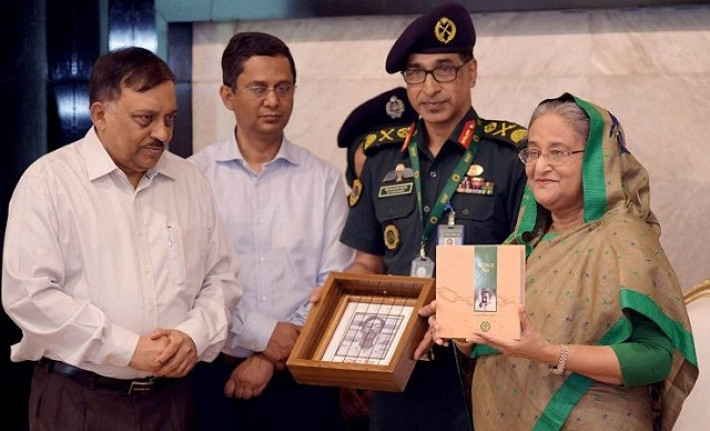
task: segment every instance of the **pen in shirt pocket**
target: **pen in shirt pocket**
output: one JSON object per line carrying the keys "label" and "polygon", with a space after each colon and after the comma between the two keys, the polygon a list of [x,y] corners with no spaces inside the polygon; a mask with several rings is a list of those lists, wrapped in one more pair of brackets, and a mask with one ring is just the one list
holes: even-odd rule
{"label": "pen in shirt pocket", "polygon": [[168,225],[166,226],[168,239],[167,240],[169,249],[173,247],[173,239],[172,226],[170,225]]}

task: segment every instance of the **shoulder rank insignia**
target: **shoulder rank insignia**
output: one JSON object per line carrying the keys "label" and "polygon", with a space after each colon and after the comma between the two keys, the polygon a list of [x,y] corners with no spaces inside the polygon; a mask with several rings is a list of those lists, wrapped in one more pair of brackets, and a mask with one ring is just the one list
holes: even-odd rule
{"label": "shoulder rank insignia", "polygon": [[367,134],[364,138],[363,145],[363,150],[367,156],[375,149],[382,146],[386,146],[388,144],[398,144],[405,140],[409,131],[409,126],[403,125],[404,126],[389,127],[385,127]]}
{"label": "shoulder rank insignia", "polygon": [[493,139],[506,142],[516,147],[527,137],[527,130],[522,126],[512,122],[496,120],[482,120],[483,124],[483,131],[485,136]]}
{"label": "shoulder rank insignia", "polygon": [[361,196],[362,192],[362,182],[358,179],[354,179],[353,183],[349,197],[349,206],[354,207],[358,202]]}

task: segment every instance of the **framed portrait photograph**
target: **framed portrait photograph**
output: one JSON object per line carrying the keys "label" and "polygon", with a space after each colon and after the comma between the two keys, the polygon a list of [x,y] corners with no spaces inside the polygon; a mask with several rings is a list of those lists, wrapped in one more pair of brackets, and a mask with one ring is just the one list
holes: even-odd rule
{"label": "framed portrait photograph", "polygon": [[418,309],[433,300],[435,293],[435,279],[384,275],[362,275],[346,273],[332,273],[325,284],[319,301],[315,304],[287,362],[289,368],[296,381],[309,384],[402,392],[414,367],[413,352],[427,328],[427,322],[417,314]]}
{"label": "framed portrait photograph", "polygon": [[394,348],[399,342],[406,326],[402,323],[409,321],[414,308],[410,305],[388,304],[352,301],[348,303],[322,358],[323,361],[359,363],[386,365],[390,362],[394,353]]}

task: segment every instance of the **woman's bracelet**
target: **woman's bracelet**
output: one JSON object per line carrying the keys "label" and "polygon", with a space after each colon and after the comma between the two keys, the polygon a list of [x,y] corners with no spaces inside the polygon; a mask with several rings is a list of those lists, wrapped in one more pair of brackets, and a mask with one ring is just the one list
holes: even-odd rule
{"label": "woman's bracelet", "polygon": [[569,353],[569,346],[563,343],[560,347],[560,351],[557,365],[555,366],[550,365],[549,368],[551,373],[557,375],[563,375],[565,372],[567,362]]}

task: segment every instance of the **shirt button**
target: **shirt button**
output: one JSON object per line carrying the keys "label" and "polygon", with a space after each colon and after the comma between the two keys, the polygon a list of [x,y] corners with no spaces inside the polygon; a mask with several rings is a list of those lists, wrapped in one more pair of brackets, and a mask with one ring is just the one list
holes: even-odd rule
{"label": "shirt button", "polygon": [[431,171],[429,175],[431,176],[429,177],[435,178],[437,175],[436,171]]}
{"label": "shirt button", "polygon": [[265,259],[263,256],[259,258],[260,263],[261,262],[264,262],[265,260]]}
{"label": "shirt button", "polygon": [[266,296],[262,296],[262,301],[266,301]]}
{"label": "shirt button", "polygon": [[430,207],[427,205],[426,204],[423,208],[423,210],[426,214],[427,213],[430,211]]}

